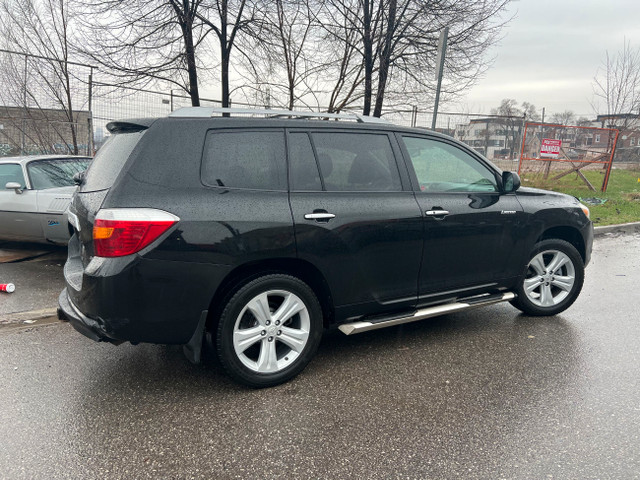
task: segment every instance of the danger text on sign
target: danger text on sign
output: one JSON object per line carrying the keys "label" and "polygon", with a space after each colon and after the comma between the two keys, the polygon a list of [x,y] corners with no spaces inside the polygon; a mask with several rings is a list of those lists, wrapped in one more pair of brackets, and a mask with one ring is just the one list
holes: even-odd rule
{"label": "danger text on sign", "polygon": [[558,158],[560,153],[562,142],[561,140],[551,139],[546,139],[545,137],[542,141],[540,152],[540,157]]}

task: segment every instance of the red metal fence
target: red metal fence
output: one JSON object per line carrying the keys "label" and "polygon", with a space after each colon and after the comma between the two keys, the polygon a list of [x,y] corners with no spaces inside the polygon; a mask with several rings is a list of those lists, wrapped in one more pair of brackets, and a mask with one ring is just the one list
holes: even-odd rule
{"label": "red metal fence", "polygon": [[518,172],[522,179],[524,185],[537,186],[549,188],[562,181],[564,186],[585,187],[592,191],[596,191],[594,183],[599,184],[599,177],[602,176],[600,191],[605,192],[608,183],[619,132],[617,129],[582,126],[572,126],[537,123],[526,123],[524,132]]}

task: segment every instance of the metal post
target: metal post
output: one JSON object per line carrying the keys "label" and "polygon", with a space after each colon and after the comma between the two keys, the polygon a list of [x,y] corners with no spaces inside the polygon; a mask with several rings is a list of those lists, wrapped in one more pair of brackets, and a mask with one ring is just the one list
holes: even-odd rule
{"label": "metal post", "polygon": [[26,118],[28,114],[27,107],[27,85],[28,77],[27,79],[28,71],[28,58],[25,54],[24,61],[25,59],[24,72],[23,99],[24,113],[22,121],[22,128],[21,151],[21,155],[25,155],[26,143]]}
{"label": "metal post", "polygon": [[173,112],[174,110],[174,98],[173,89],[171,89],[170,92],[170,112]]}
{"label": "metal post", "polygon": [[436,92],[432,122],[432,130],[435,130],[440,93],[443,74],[444,64],[446,52],[447,41],[449,28],[445,27],[441,33],[439,38],[438,55],[436,61],[436,77],[437,83]]}
{"label": "metal post", "polygon": [[92,89],[93,85],[92,81],[93,75],[93,68],[91,68],[88,80],[88,107],[89,115],[87,120],[88,124],[88,131],[87,154],[88,156],[92,156],[94,147],[93,124],[92,120],[93,116],[92,105]]}

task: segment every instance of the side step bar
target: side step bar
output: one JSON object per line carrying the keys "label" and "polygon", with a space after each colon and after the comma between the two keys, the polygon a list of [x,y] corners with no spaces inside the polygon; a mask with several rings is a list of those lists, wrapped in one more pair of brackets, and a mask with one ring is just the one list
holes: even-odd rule
{"label": "side step bar", "polygon": [[338,327],[344,334],[349,335],[417,321],[441,315],[512,300],[517,296],[512,291],[498,294],[473,297],[461,301],[425,308],[418,310],[412,315],[399,318],[394,318],[387,320],[358,321],[341,325]]}

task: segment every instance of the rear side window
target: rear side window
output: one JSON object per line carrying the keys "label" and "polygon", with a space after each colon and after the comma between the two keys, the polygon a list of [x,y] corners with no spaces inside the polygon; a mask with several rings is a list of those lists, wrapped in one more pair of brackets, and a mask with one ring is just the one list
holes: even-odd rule
{"label": "rear side window", "polygon": [[291,133],[289,136],[289,154],[291,173],[290,181],[292,190],[297,191],[318,191],[322,190],[322,185],[319,174],[318,168],[309,137],[306,133]]}
{"label": "rear side window", "polygon": [[212,186],[266,190],[286,190],[286,167],[284,131],[253,131],[231,132],[211,131],[207,135],[201,173],[202,180],[205,185]]}
{"label": "rear side window", "polygon": [[20,184],[23,189],[26,185],[25,184],[22,168],[19,164],[0,164],[0,190],[5,189],[5,185],[10,182],[16,182]]}
{"label": "rear side window", "polygon": [[130,133],[120,133],[112,134],[110,137],[100,149],[91,163],[80,191],[87,192],[102,190],[107,189],[111,187],[131,153],[144,134],[146,130]]}
{"label": "rear side window", "polygon": [[385,134],[365,133],[331,133],[313,133],[312,137],[317,152],[318,162],[324,183],[325,191],[402,191],[399,174],[389,137]]}

